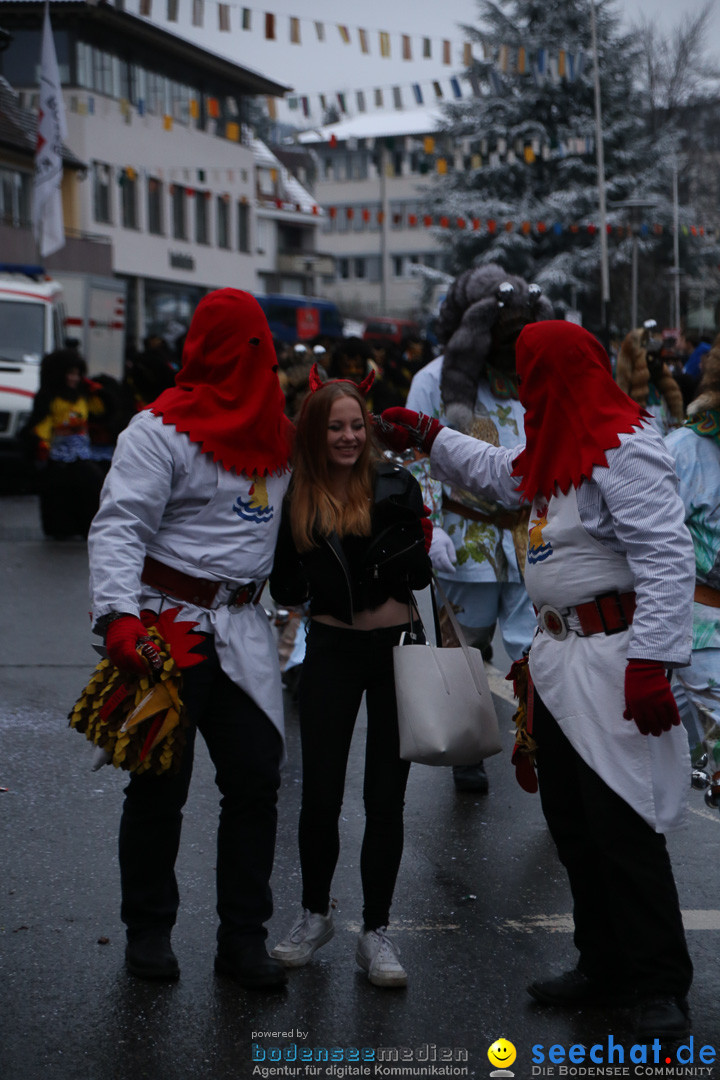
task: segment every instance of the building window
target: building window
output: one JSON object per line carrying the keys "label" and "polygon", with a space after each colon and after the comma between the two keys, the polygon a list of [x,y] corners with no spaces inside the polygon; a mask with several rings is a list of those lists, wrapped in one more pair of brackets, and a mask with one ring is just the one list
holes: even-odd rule
{"label": "building window", "polygon": [[113,73],[113,59],[111,54],[95,47],[92,50],[92,88],[97,92],[110,97],[113,96],[114,82]]}
{"label": "building window", "polygon": [[173,238],[183,240],[187,239],[187,225],[186,194],[185,189],[180,185],[175,184],[171,188],[173,233]]}
{"label": "building window", "polygon": [[348,258],[339,258],[337,261],[337,275],[339,279],[346,280],[350,278],[350,262]]}
{"label": "building window", "polygon": [[366,151],[357,151],[348,155],[347,164],[348,178],[363,180],[368,178],[368,160],[369,156]]}
{"label": "building window", "polygon": [[95,222],[107,224],[112,224],[111,187],[111,170],[109,165],[93,161],[92,169],[93,183],[93,209]]}
{"label": "building window", "polygon": [[164,185],[158,178],[150,177],[148,181],[148,199],[147,203],[148,215],[148,233],[155,235],[164,235],[163,208],[163,199]]}
{"label": "building window", "polygon": [[354,259],[354,277],[357,279],[365,279],[367,276],[367,262],[365,258],[359,257]]}
{"label": "building window", "polygon": [[380,256],[369,256],[366,258],[367,280],[376,283],[380,281],[382,277],[382,261]]}
{"label": "building window", "polygon": [[396,278],[403,278],[405,271],[405,256],[393,256],[392,260],[393,268],[393,276]]}
{"label": "building window", "polygon": [[238,250],[241,252],[250,252],[250,224],[249,205],[243,202],[239,202],[237,207],[238,211]]}
{"label": "building window", "polygon": [[218,195],[216,202],[217,232],[217,247],[224,249],[230,249],[230,203],[229,196],[225,195]]}
{"label": "building window", "polygon": [[82,88],[92,88],[92,51],[90,46],[82,42],[78,42],[76,48],[76,76],[78,86]]}
{"label": "building window", "polygon": [[164,77],[154,72],[148,72],[147,77],[147,93],[146,108],[149,114],[161,114],[164,107],[164,87],[165,81]]}
{"label": "building window", "polygon": [[138,229],[137,202],[137,178],[135,173],[124,170],[121,175],[121,179],[120,183],[121,191],[122,223],[123,227],[131,229]]}
{"label": "building window", "polygon": [[32,184],[31,175],[5,168],[0,168],[0,220],[5,224],[16,227],[30,225],[30,195]]}
{"label": "building window", "polygon": [[203,191],[196,191],[195,196],[195,239],[198,244],[209,244],[209,225],[208,202],[207,193]]}

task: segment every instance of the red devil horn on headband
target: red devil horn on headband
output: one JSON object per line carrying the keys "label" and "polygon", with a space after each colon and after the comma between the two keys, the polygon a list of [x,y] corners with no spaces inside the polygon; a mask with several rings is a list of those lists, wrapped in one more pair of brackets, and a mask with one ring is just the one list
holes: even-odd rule
{"label": "red devil horn on headband", "polygon": [[367,396],[374,382],[375,376],[375,370],[371,369],[369,373],[358,385],[359,390],[363,396]]}
{"label": "red devil horn on headband", "polygon": [[356,387],[357,390],[366,398],[373,384],[375,377],[375,370],[371,369],[369,373],[359,384],[355,384],[352,380],[346,379],[339,379],[329,380],[325,384],[320,378],[317,363],[313,363],[309,373],[309,389],[312,394],[322,387],[330,383],[336,383],[345,382]]}
{"label": "red devil horn on headband", "polygon": [[310,370],[309,377],[309,388],[312,394],[324,385],[319,375],[317,362],[314,362]]}

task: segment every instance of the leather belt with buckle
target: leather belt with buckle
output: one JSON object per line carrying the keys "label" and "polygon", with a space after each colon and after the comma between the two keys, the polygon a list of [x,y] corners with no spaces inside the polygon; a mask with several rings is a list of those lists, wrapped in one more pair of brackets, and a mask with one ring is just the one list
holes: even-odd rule
{"label": "leather belt with buckle", "polygon": [[[536,613],[540,629],[556,640],[564,640],[571,630],[583,636],[589,636],[600,633],[610,636],[626,630],[632,624],[636,603],[635,592],[619,593],[614,590],[598,595],[592,600],[576,606],[561,610],[551,605],[543,605]],[[580,629],[570,626],[569,619],[576,620]]]}
{"label": "leather belt with buckle", "polygon": [[[161,562],[148,555],[145,560],[141,578],[142,582],[157,590],[174,598],[202,607],[211,608],[220,589],[225,587],[225,583],[208,579],[196,578]],[[238,607],[251,603],[258,604],[265,582],[247,582],[233,589],[222,603],[232,607]]]}

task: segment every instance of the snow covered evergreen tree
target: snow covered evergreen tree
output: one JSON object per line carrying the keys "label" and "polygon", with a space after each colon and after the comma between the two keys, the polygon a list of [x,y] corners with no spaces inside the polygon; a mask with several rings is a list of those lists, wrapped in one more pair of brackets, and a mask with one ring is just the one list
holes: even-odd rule
{"label": "snow covered evergreen tree", "polygon": [[[474,62],[469,74],[480,91],[476,97],[446,106],[439,142],[455,149],[446,174],[437,176],[427,194],[431,211],[450,225],[438,231],[453,275],[476,263],[495,262],[530,281],[539,282],[560,313],[577,303],[589,327],[600,324],[600,225],[590,0],[478,0],[480,25],[463,29],[485,58]],[[621,32],[615,0],[598,0],[596,11],[609,234],[608,246],[612,277],[612,320],[619,330],[629,329],[629,271],[632,248],[632,212],[615,204],[638,198],[653,206],[634,214],[641,287],[638,320],[664,317],[672,283],[664,273],[672,266],[672,159],[679,141],[671,127],[652,132],[640,87],[643,59],[637,38]],[[689,249],[683,251],[683,267],[695,257]]]}

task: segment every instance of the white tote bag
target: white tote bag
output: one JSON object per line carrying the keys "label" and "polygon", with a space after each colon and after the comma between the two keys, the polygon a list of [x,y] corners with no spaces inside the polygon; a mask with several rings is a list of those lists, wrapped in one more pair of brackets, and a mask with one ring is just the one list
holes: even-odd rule
{"label": "white tote bag", "polygon": [[436,580],[436,586],[462,648],[445,648],[427,644],[405,644],[408,634],[403,634],[399,645],[393,648],[401,759],[422,764],[445,766],[474,764],[501,751],[498,722],[480,650],[468,647],[450,604]]}

